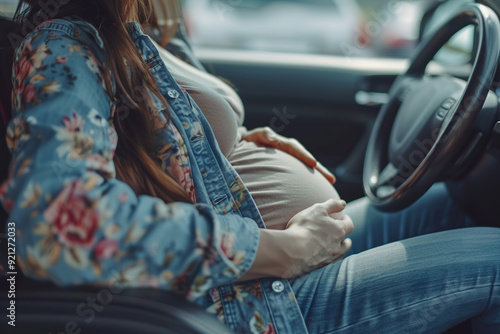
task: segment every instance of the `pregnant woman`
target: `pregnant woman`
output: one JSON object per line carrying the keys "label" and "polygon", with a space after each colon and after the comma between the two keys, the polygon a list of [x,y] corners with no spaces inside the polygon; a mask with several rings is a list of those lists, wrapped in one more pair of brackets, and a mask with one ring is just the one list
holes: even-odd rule
{"label": "pregnant woman", "polygon": [[[251,132],[244,137],[257,143],[246,151],[246,143],[233,139],[239,125],[232,107],[211,118],[212,128],[190,94],[181,89],[168,70],[176,66],[162,60],[158,50],[136,22],[147,22],[153,7],[149,0],[74,0],[60,4],[47,20],[31,30],[51,1],[22,1],[25,11],[16,15],[26,34],[15,55],[13,105],[15,115],[8,128],[7,141],[13,155],[9,178],[0,188],[2,202],[17,225],[18,263],[24,273],[33,279],[49,281],[62,286],[119,284],[134,287],[149,287],[185,293],[187,298],[219,317],[229,328],[240,333],[294,333],[441,332],[471,318],[477,333],[494,333],[500,331],[500,231],[494,228],[468,228],[439,232],[474,224],[454,206],[440,185],[432,189],[423,199],[404,212],[393,215],[377,213],[362,200],[347,207],[356,224],[356,233],[343,201],[339,200],[326,177],[281,151],[273,164],[268,156],[272,149],[261,147]],[[293,178],[310,172],[329,199],[298,212],[309,203],[291,198]],[[280,191],[273,193],[242,167],[254,165],[263,175],[266,167],[287,160],[303,169],[279,170]],[[226,100],[196,84],[197,78],[185,83],[210,117],[210,106],[219,109]],[[244,182],[255,183],[254,196],[262,189],[261,214]],[[266,214],[265,205],[275,205],[281,217]],[[220,147],[213,132],[219,125],[234,135],[219,133]],[[222,148],[236,167],[241,166],[241,178],[221,152]],[[343,259],[352,245],[355,254]],[[264,220],[278,229],[265,229]],[[229,143],[224,150],[223,137]]]}
{"label": "pregnant woman", "polygon": [[334,176],[315,160],[309,152],[298,142],[278,135],[270,128],[248,131],[243,127],[244,115],[244,106],[237,93],[228,85],[216,77],[190,66],[157,45],[160,55],[168,67],[177,83],[186,90],[200,108],[210,124],[222,152],[239,174],[256,203],[267,227],[274,229],[284,229],[287,223],[295,214],[308,208],[315,204],[324,202],[330,199],[338,200],[339,196],[332,185],[335,181]]}

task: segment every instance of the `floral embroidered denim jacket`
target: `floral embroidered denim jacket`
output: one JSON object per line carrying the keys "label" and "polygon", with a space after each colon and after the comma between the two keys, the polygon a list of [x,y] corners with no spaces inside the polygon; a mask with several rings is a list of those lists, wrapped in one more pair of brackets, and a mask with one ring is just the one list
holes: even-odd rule
{"label": "floral embroidered denim jacket", "polygon": [[155,288],[186,293],[189,299],[217,316],[230,328],[239,333],[308,333],[289,281],[272,278],[234,284],[252,265],[259,242],[259,229],[265,227],[256,205],[235,171],[221,153],[208,123],[192,99],[175,82],[153,44],[136,23],[130,23],[127,29],[155,78],[160,92],[166,97],[171,113],[171,126],[167,125],[161,111],[156,129],[156,144],[166,172],[175,175],[196,201],[196,205],[177,203],[167,204],[156,198],[136,195],[128,185],[116,178],[113,157],[118,138],[111,121],[114,104],[109,98],[102,80],[104,57],[103,42],[92,25],[73,17],[66,20],[46,21],[26,38],[16,52],[14,67],[13,118],[7,130],[7,141],[13,155],[8,179],[0,188],[0,198],[10,214],[9,219],[17,224],[17,261],[23,272],[34,279],[51,281],[62,286],[89,284]]}

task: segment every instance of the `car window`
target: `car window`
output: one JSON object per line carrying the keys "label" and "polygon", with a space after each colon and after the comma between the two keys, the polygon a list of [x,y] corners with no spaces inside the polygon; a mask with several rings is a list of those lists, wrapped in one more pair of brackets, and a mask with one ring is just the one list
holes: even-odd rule
{"label": "car window", "polygon": [[206,48],[229,49],[337,55],[352,57],[393,57],[404,58],[410,56],[417,43],[422,17],[426,10],[441,0],[259,0],[184,0],[184,14],[188,32],[196,48]]}
{"label": "car window", "polygon": [[6,17],[13,17],[14,14],[18,4],[19,0],[0,0],[0,15]]}
{"label": "car window", "polygon": [[[282,0],[250,0],[240,1],[236,0],[221,2],[221,0],[212,0],[211,3],[215,6],[220,6],[225,4],[231,6],[235,9],[243,8],[248,8],[252,9],[265,7],[267,5],[274,3],[285,2]],[[287,0],[288,3],[305,4],[312,6],[326,6],[330,7],[334,9],[338,9],[337,4],[331,0]]]}

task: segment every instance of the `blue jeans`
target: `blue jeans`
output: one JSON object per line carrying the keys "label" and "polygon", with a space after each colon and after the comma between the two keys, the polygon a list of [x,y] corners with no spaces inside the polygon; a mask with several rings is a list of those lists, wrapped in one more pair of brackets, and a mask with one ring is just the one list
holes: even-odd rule
{"label": "blue jeans", "polygon": [[500,333],[500,228],[475,228],[473,223],[450,199],[443,184],[437,184],[416,203],[402,212],[391,214],[381,212],[370,206],[366,199],[351,203],[346,210],[355,223],[355,231],[351,236],[353,243],[352,254],[342,261],[328,266],[293,281],[292,285],[310,333],[440,333],[472,318],[475,333]]}

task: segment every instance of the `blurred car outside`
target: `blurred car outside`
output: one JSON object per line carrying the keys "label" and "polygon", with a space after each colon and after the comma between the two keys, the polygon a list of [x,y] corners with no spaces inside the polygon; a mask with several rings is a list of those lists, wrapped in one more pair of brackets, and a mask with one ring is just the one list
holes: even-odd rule
{"label": "blurred car outside", "polygon": [[12,17],[14,14],[16,9],[19,2],[19,0],[0,0],[0,15],[4,16],[5,17]]}
{"label": "blurred car outside", "polygon": [[188,32],[194,45],[201,47],[210,47],[234,49],[319,54],[345,54],[349,46],[356,46],[360,53],[367,54],[369,49],[364,47],[371,42],[362,34],[363,14],[356,1],[350,0],[197,0],[186,0],[184,7],[184,16]]}
{"label": "blurred car outside", "polygon": [[374,53],[378,56],[383,57],[388,57],[405,58],[410,57],[418,41],[420,24],[427,6],[427,1],[400,1],[391,9],[388,4],[386,8],[382,8],[377,11],[371,11],[369,18],[378,22],[380,29],[379,34],[373,34],[367,25],[365,30],[372,40]]}

